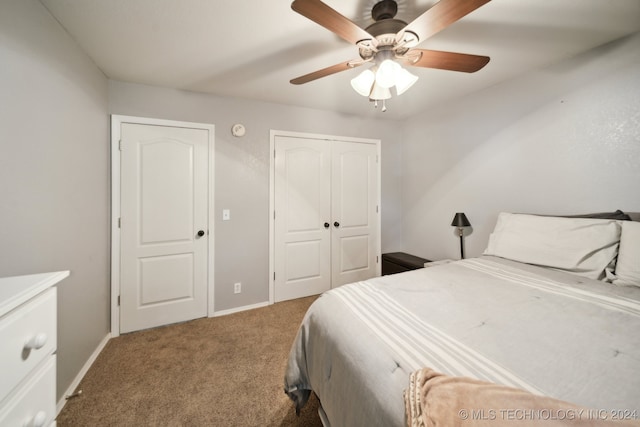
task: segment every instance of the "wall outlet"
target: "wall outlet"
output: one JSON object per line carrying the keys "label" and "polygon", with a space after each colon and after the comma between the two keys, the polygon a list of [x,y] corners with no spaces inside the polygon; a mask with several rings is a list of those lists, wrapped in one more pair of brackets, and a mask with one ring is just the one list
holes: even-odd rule
{"label": "wall outlet", "polygon": [[234,293],[237,294],[241,293],[241,283],[239,282],[234,284]]}

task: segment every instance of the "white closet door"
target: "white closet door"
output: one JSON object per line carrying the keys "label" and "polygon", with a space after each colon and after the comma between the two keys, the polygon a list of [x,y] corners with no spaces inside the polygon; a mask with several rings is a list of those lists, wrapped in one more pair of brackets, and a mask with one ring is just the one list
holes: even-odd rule
{"label": "white closet door", "polygon": [[120,331],[127,332],[207,316],[207,304],[208,144],[207,130],[124,123],[121,128],[122,141],[121,150],[121,298]]}
{"label": "white closet door", "polygon": [[332,145],[332,267],[332,288],[345,284],[377,276],[378,236],[378,184],[377,146],[370,144],[334,141]]}
{"label": "white closet door", "polygon": [[330,258],[331,233],[330,218],[330,191],[331,169],[330,143],[309,139],[277,136],[275,140],[275,249],[275,302],[322,293],[330,288],[331,281]]}

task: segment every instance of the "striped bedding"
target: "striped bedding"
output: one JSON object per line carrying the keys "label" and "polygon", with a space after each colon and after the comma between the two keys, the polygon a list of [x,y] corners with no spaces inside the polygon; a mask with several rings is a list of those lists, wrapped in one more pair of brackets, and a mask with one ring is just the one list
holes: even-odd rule
{"label": "striped bedding", "polygon": [[299,409],[304,405],[312,389],[316,393],[332,426],[401,426],[405,423],[403,393],[408,386],[410,373],[420,368],[429,367],[448,375],[469,377],[519,388],[600,410],[640,410],[640,315],[640,288],[620,287],[574,275],[487,256],[374,279],[340,287],[323,294],[309,309],[291,349],[285,375],[285,390]]}

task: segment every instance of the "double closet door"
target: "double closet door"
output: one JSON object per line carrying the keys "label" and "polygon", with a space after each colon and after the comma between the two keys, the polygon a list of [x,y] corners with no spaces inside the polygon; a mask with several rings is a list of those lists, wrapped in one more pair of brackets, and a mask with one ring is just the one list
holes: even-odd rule
{"label": "double closet door", "polygon": [[379,216],[379,181],[378,144],[373,143],[321,139],[276,135],[274,139],[275,156],[274,179],[274,300],[280,301],[318,294],[340,285],[379,276],[380,221]]}

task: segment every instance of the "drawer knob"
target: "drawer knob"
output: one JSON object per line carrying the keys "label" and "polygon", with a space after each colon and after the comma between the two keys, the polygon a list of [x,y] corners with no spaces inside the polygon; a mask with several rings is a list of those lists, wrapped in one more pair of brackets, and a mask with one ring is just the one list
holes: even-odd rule
{"label": "drawer knob", "polygon": [[30,338],[25,342],[25,349],[29,349],[29,350],[33,349],[36,350],[41,348],[44,347],[47,342],[48,336],[44,333],[40,333]]}
{"label": "drawer knob", "polygon": [[23,424],[23,427],[43,427],[47,421],[46,412],[42,411],[38,411],[34,417],[26,420]]}

